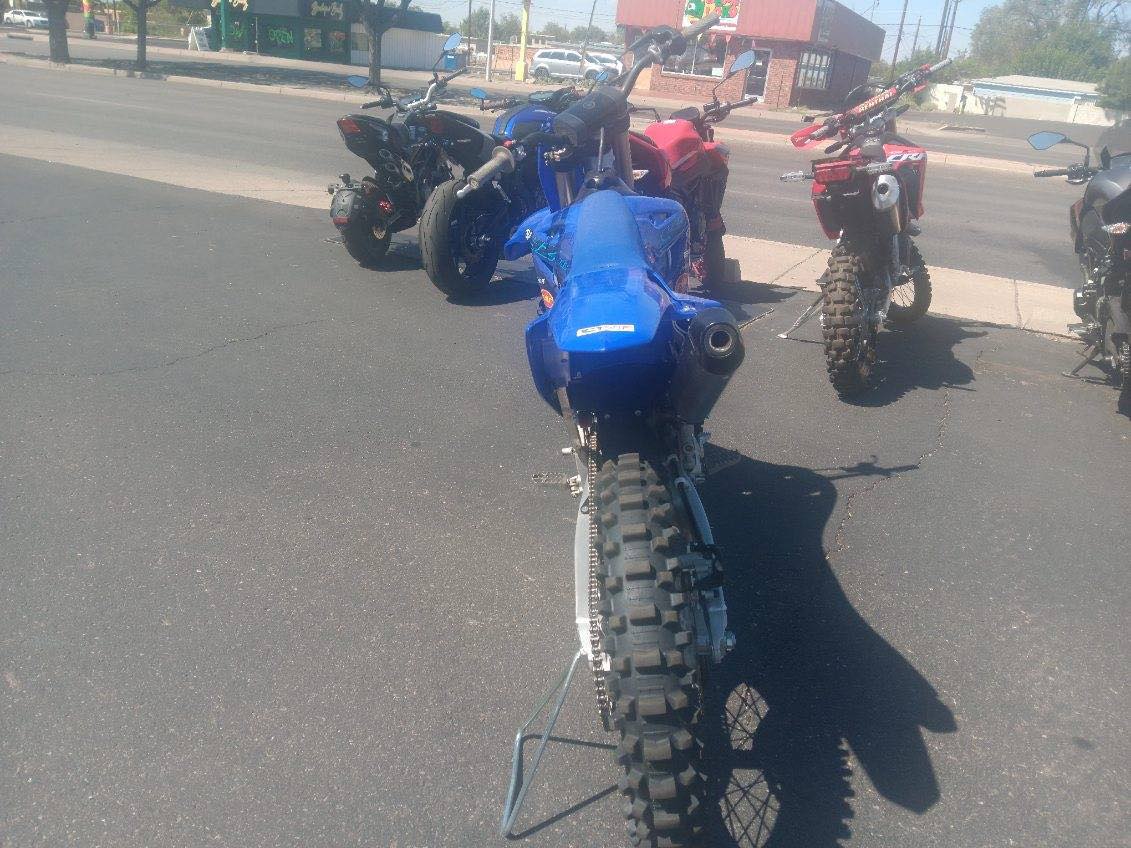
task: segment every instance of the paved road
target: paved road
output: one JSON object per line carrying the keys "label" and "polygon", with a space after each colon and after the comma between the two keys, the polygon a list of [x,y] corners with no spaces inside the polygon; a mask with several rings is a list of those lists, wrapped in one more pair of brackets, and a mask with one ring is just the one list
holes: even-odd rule
{"label": "paved road", "polygon": [[[518,276],[475,305],[447,304],[427,283],[412,245],[398,245],[383,273],[360,269],[327,240],[321,212],[192,191],[0,155],[0,516],[0,759],[0,845],[11,846],[503,846],[494,833],[512,730],[572,650],[570,546],[574,502],[562,488],[532,483],[532,473],[564,474],[561,424],[536,398],[527,375],[520,329],[533,312],[531,288]],[[1075,348],[1063,342],[930,317],[908,335],[884,334],[884,384],[860,406],[836,402],[824,378],[818,346],[774,338],[803,306],[804,296],[759,285],[726,292],[751,323],[744,331],[749,357],[716,412],[707,501],[729,561],[728,590],[740,646],[716,677],[706,716],[714,777],[736,803],[716,815],[710,845],[855,846],[1126,845],[1128,622],[1129,419],[1116,414],[1114,390],[1061,379]],[[615,770],[583,684],[568,705],[559,732],[588,744],[557,748],[522,823],[528,846],[622,845]]]}
{"label": "paved road", "polygon": [[[908,134],[920,134],[933,151],[1063,166],[1073,161],[1073,151],[1063,148],[1041,152],[1032,150],[1024,139],[1038,129],[1060,130],[1091,144],[1100,130],[1094,127],[981,116],[957,116],[939,112],[909,112],[901,122]],[[182,49],[177,55],[159,51],[150,56],[153,70],[173,74],[187,72],[177,67],[187,61],[211,68],[214,74],[221,65],[246,75],[255,67],[260,81],[269,74],[276,77],[276,84],[339,85],[344,74],[356,72],[358,67],[316,62],[297,62],[264,56],[253,57],[255,65],[249,67],[247,55],[190,52]],[[750,108],[734,113],[726,122],[734,127],[787,134],[801,126],[799,114]],[[94,42],[72,39],[70,45],[73,58],[125,61],[131,58],[135,45],[106,41]],[[34,56],[47,56],[48,48],[45,37],[40,34],[34,42],[0,39],[0,51],[12,51]],[[507,82],[485,83],[481,78],[465,77],[453,83],[452,89],[465,90],[472,86],[485,86],[494,92],[529,91],[527,87]],[[391,84],[412,87],[424,85],[424,76],[413,72],[386,71],[383,78]],[[642,91],[632,98],[640,104],[656,103],[664,115],[671,111],[676,101],[665,99],[655,100]],[[939,132],[941,126],[955,124],[980,128],[983,133]],[[160,46],[169,46],[166,39]]]}
{"label": "paved road", "polygon": [[[0,68],[9,100],[0,124],[66,133],[98,140],[127,142],[169,152],[171,179],[175,180],[177,153],[216,156],[218,170],[226,163],[237,178],[239,161],[277,166],[308,176],[309,186],[322,186],[343,171],[359,172],[366,165],[345,150],[333,122],[344,111],[341,104],[273,95],[208,89],[150,80],[136,80],[58,73],[8,65]],[[1078,270],[1067,241],[1066,210],[1078,191],[1060,181],[1038,181],[1024,175],[944,166],[932,169],[928,177],[927,210],[921,247],[930,264],[1056,285],[1076,286]],[[804,185],[779,183],[778,174],[808,165],[803,153],[784,146],[751,145],[735,142],[725,212],[730,233],[822,247],[828,243],[819,228]]]}

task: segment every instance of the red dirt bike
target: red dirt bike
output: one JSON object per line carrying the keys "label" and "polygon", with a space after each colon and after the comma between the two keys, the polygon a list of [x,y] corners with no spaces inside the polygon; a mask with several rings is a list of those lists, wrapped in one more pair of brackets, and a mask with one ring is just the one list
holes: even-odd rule
{"label": "red dirt bike", "polygon": [[[725,230],[721,212],[729,171],[729,149],[723,144],[714,141],[714,125],[725,119],[733,110],[756,103],[758,98],[750,97],[734,103],[714,101],[700,108],[693,106],[676,111],[663,121],[652,108],[633,108],[636,112],[651,111],[657,119],[646,127],[642,135],[634,133],[632,155],[635,170],[648,172],[654,168],[647,157],[649,142],[662,154],[664,162],[658,169],[671,170],[670,185],[663,186],[665,194],[680,202],[688,214],[690,225],[690,253],[692,273],[708,288],[723,283],[725,255],[723,241]],[[751,49],[736,57],[719,85],[756,62],[756,54]],[[647,174],[641,173],[640,192],[651,195]]]}
{"label": "red dirt bike", "polygon": [[929,77],[951,63],[947,60],[934,65],[923,65],[895,79],[889,87],[868,98],[864,86],[849,94],[850,101],[867,98],[842,113],[805,118],[814,124],[791,135],[794,147],[808,149],[835,138],[823,152],[839,156],[814,160],[811,173],[799,171],[781,175],[781,181],[813,180],[812,197],[821,227],[830,239],[837,239],[821,281],[822,294],[786,333],[785,337],[820,309],[829,379],[840,396],[850,396],[868,387],[876,357],[876,342],[880,323],[908,324],[925,315],[931,301],[931,285],[928,271],[912,238],[920,233],[917,221],[922,216],[927,157],[925,149],[897,135],[894,122],[910,105],[895,106],[900,97],[920,91]]}

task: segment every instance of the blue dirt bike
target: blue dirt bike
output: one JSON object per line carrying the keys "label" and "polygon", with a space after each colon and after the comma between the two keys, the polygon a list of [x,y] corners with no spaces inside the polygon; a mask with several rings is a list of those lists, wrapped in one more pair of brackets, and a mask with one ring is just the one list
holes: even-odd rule
{"label": "blue dirt bike", "polygon": [[[684,51],[689,38],[718,22],[710,19],[684,33],[664,26],[649,32],[632,47],[637,63],[613,85],[600,86],[556,117],[550,129],[494,151],[490,162],[467,177],[466,196],[492,192],[493,180],[535,155],[551,167],[565,188],[575,167],[587,167],[581,190],[558,210],[543,209],[523,221],[505,247],[508,260],[531,253],[542,290],[540,314],[526,329],[526,346],[534,382],[542,398],[565,419],[578,474],[570,482],[580,499],[574,542],[575,616],[581,648],[555,691],[561,692],[542,740],[544,745],[580,658],[587,657],[596,682],[598,709],[607,729],[618,731],[630,842],[640,847],[701,845],[706,799],[696,721],[700,709],[705,666],[720,662],[734,643],[728,627],[720,558],[696,483],[703,480],[704,422],[745,353],[733,316],[718,303],[687,294],[689,222],[679,202],[635,194],[627,97],[643,68]],[[511,831],[531,777],[522,778],[521,746],[526,726],[520,731],[502,830]]]}

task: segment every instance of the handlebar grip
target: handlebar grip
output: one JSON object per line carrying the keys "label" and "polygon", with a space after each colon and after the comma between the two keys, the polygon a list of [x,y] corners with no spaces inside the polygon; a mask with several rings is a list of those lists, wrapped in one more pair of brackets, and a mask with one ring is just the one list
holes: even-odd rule
{"label": "handlebar grip", "polygon": [[458,77],[469,72],[469,68],[465,67],[460,69],[445,77],[442,77],[440,81],[445,84]]}
{"label": "handlebar grip", "polygon": [[1036,177],[1043,177],[1066,176],[1070,174],[1070,169],[1061,168],[1059,169],[1050,169],[1035,171],[1033,175]]}
{"label": "handlebar grip", "polygon": [[482,185],[501,173],[509,173],[514,170],[515,162],[513,153],[504,146],[495,147],[489,160],[466,178],[466,184],[456,192],[458,198],[462,198],[471,192],[479,189]]}
{"label": "handlebar grip", "polygon": [[952,64],[954,60],[951,58],[947,58],[934,65],[929,68],[928,73],[929,75],[937,72]]}
{"label": "handlebar grip", "polygon": [[360,108],[365,109],[383,106],[384,102],[383,100],[374,100],[376,101],[371,101],[361,104]]}

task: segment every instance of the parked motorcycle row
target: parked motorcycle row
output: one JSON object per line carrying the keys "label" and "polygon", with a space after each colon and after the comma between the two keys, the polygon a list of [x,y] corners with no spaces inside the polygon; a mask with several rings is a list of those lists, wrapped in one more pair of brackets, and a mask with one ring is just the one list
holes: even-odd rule
{"label": "parked motorcycle row", "polygon": [[[574,545],[576,622],[581,650],[595,680],[597,710],[606,728],[617,732],[629,841],[638,846],[701,845],[706,795],[696,728],[706,672],[735,646],[728,628],[721,559],[697,486],[704,481],[705,422],[745,354],[736,320],[720,302],[690,294],[692,276],[709,292],[724,281],[722,206],[730,151],[713,140],[713,125],[753,99],[685,108],[634,132],[629,97],[642,71],[686,50],[688,40],[718,22],[711,18],[685,31],[656,27],[632,45],[633,67],[586,90],[569,87],[501,101],[473,89],[483,109],[501,112],[489,133],[474,120],[436,107],[435,98],[459,72],[434,78],[425,93],[394,101],[388,91],[362,108],[392,108],[388,119],[353,113],[337,121],[344,142],[371,166],[373,175],[332,186],[331,215],[352,257],[373,264],[387,251],[391,234],[417,225],[424,268],[437,288],[458,300],[488,286],[500,260],[531,257],[539,287],[538,315],[524,330],[533,386],[562,420],[576,472],[569,484],[579,499]],[[810,117],[791,140],[800,149],[823,148],[811,171],[782,175],[784,181],[812,181],[812,198],[822,230],[835,241],[819,297],[807,313],[820,315],[830,382],[845,397],[868,388],[882,324],[910,324],[928,311],[931,279],[913,238],[919,234],[927,158],[925,150],[894,132],[902,97],[918,91],[946,62],[914,69],[877,94],[860,88],[843,111]],[[1087,163],[1061,172],[1090,187],[1073,211],[1073,233],[1087,273],[1076,304],[1095,357],[1131,378],[1127,298],[1121,287],[1131,256],[1126,210],[1131,167],[1104,153],[1098,170]],[[508,832],[526,789],[513,782],[502,829]],[[739,73],[755,61],[753,51],[736,57],[728,73]],[[1070,141],[1047,132],[1034,137],[1034,147]]]}

